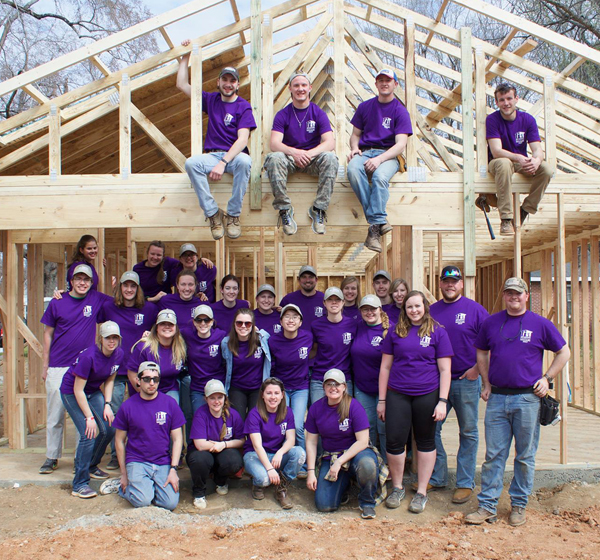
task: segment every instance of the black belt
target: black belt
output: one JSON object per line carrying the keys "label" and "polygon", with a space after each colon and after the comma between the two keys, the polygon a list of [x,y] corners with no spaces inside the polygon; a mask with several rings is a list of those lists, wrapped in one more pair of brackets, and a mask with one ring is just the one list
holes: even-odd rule
{"label": "black belt", "polygon": [[204,151],[206,152],[204,153],[221,152],[226,152],[229,150],[221,149],[209,149]]}
{"label": "black belt", "polygon": [[491,391],[493,394],[510,395],[529,394],[534,392],[533,387],[523,388],[512,388],[500,387],[492,386]]}
{"label": "black belt", "polygon": [[383,146],[365,146],[360,148],[361,151],[374,150],[382,150],[386,151],[390,148],[389,147]]}

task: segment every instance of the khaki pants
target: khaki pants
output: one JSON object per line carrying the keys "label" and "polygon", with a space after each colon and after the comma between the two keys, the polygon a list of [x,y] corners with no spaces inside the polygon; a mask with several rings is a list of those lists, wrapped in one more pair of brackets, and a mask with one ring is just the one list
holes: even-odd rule
{"label": "khaki pants", "polygon": [[[513,173],[521,173],[521,165],[506,158],[498,158],[490,161],[488,168],[489,172],[494,176],[496,185],[498,200],[498,207],[501,219],[513,219],[512,184],[512,177]],[[531,179],[531,186],[529,194],[524,200],[522,204],[523,209],[530,214],[535,214],[539,204],[549,183],[554,171],[546,162],[542,162],[536,172],[534,176],[524,175]]]}
{"label": "khaki pants", "polygon": [[58,459],[62,457],[63,433],[65,422],[65,415],[66,411],[61,398],[60,389],[63,378],[69,367],[49,367],[46,380],[47,406],[46,436],[47,458],[52,459]]}

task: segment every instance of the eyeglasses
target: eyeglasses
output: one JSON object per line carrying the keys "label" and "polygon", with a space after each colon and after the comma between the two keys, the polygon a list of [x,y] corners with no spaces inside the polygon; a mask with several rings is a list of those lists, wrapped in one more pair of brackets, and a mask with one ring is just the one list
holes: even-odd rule
{"label": "eyeglasses", "polygon": [[333,381],[329,381],[324,384],[324,386],[327,388],[336,388],[343,384]]}
{"label": "eyeglasses", "polygon": [[211,318],[205,317],[207,318],[196,318],[195,317],[194,322],[199,323],[209,324],[214,320]]}
{"label": "eyeglasses", "polygon": [[252,326],[252,322],[250,321],[235,321],[235,326],[240,327],[251,328]]}
{"label": "eyeglasses", "polygon": [[158,384],[160,380],[160,375],[155,377],[145,376],[140,378],[141,380],[142,381],[149,384],[152,383]]}

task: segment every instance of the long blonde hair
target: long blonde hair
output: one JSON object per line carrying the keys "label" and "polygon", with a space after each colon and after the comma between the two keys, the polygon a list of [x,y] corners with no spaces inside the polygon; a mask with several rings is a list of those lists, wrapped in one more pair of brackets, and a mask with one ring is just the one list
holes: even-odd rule
{"label": "long blonde hair", "polygon": [[340,423],[344,422],[348,417],[352,398],[347,392],[347,384],[346,386],[346,390],[343,395],[341,400],[338,404],[336,409]]}
{"label": "long blonde hair", "polygon": [[[172,359],[172,364],[176,366],[180,363],[185,363],[187,354],[187,347],[184,339],[180,332],[179,328],[176,324],[175,327],[176,331],[171,345]],[[144,342],[144,345],[142,349],[149,348],[156,361],[159,361],[159,351],[160,343],[157,332],[157,324],[155,323],[152,327],[149,335],[145,338],[140,339],[138,342]]]}
{"label": "long blonde hair", "polygon": [[224,402],[221,414],[221,417],[223,421],[223,425],[219,435],[220,441],[224,441],[225,436],[227,432],[227,427],[226,423],[231,414],[230,409],[230,403],[227,395],[224,395]]}
{"label": "long blonde hair", "polygon": [[430,314],[430,305],[424,294],[420,291],[412,290],[406,296],[403,302],[399,319],[395,331],[398,336],[402,338],[407,337],[413,325],[412,324],[406,313],[406,304],[409,299],[414,296],[420,296],[422,299],[424,307],[424,313],[423,320],[420,326],[419,325],[418,336],[421,338],[428,336],[439,326],[439,323],[432,318]]}

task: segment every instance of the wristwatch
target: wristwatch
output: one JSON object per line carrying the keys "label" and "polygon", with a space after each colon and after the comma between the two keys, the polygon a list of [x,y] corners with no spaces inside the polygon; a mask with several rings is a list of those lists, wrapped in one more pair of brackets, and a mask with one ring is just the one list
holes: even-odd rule
{"label": "wristwatch", "polygon": [[543,375],[543,379],[544,377],[548,382],[550,384],[554,383],[553,382],[553,380],[547,373]]}
{"label": "wristwatch", "polygon": [[171,464],[170,469],[173,469],[178,470],[178,465],[172,465]]}

